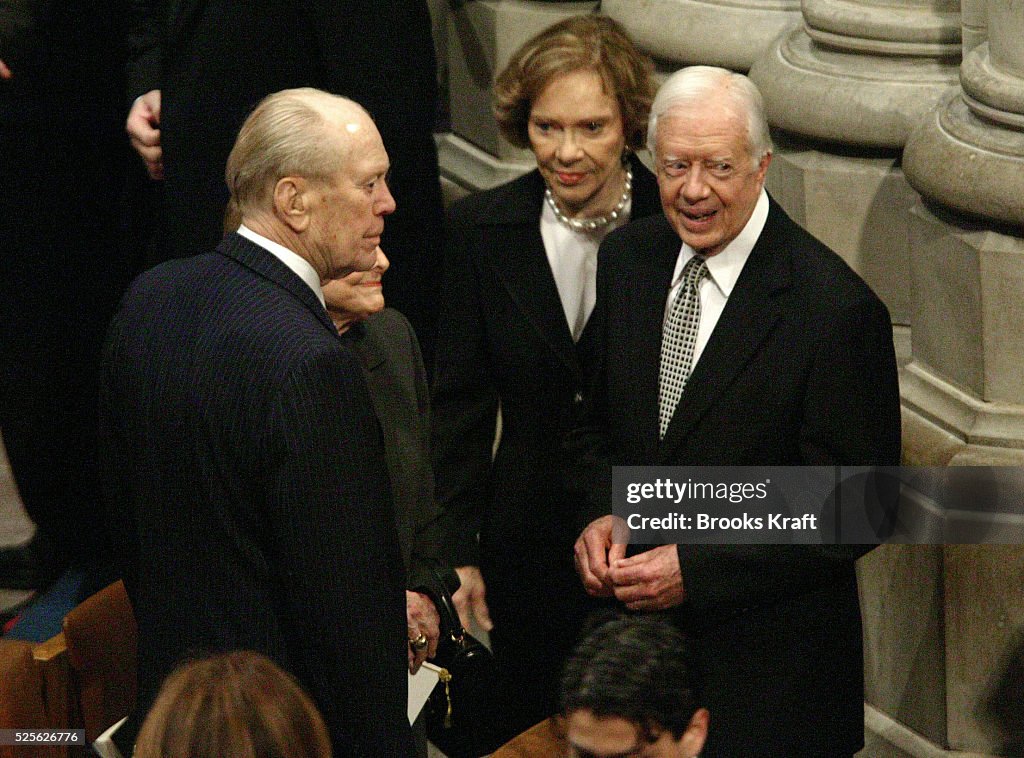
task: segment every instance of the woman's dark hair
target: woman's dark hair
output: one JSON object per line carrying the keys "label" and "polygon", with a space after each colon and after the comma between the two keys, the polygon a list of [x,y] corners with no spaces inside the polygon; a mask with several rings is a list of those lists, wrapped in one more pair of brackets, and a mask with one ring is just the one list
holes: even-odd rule
{"label": "woman's dark hair", "polygon": [[667,729],[677,741],[682,737],[699,705],[699,695],[688,643],[683,634],[668,620],[658,615],[619,615],[597,625],[576,648],[564,668],[561,690],[561,713],[566,716],[576,711],[588,710],[598,717],[620,717],[636,725],[643,739],[653,743]]}

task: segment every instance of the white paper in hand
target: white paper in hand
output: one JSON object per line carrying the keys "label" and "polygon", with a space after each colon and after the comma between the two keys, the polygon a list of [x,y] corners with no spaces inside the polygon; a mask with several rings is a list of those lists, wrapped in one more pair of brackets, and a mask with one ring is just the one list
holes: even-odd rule
{"label": "white paper in hand", "polygon": [[410,725],[414,722],[425,704],[431,693],[440,681],[440,668],[428,662],[424,662],[415,675],[409,674],[408,685],[408,717]]}

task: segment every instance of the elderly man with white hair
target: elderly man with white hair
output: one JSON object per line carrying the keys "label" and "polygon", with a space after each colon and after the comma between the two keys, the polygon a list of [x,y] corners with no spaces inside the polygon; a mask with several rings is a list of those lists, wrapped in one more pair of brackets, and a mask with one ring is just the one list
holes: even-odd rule
{"label": "elderly man with white hair", "polygon": [[837,255],[794,223],[763,188],[773,153],[760,94],[747,77],[712,67],[691,67],[673,74],[656,94],[648,130],[665,215],[633,223],[605,239],[599,254],[597,305],[591,325],[596,357],[583,424],[569,439],[576,483],[586,488],[593,519],[576,542],[577,571],[591,595],[612,597],[636,612],[670,609],[707,667],[707,704],[715,721],[704,755],[710,758],[773,756],[828,758],[853,755],[863,743],[862,629],[853,561],[866,550],[855,546],[664,545],[627,557],[625,545],[613,545],[610,505],[610,465],[896,465],[900,454],[899,396],[890,318],[883,303]]}
{"label": "elderly man with white hair", "polygon": [[212,252],[167,262],[141,275],[132,285],[110,327],[103,374],[101,421],[110,494],[124,550],[126,586],[138,621],[139,698],[136,715],[120,738],[128,744],[164,678],[186,655],[241,649],[261,651],[295,675],[323,713],[336,756],[415,756],[406,710],[409,642],[427,634],[406,624],[405,578],[382,437],[357,357],[340,338],[325,307],[321,287],[327,281],[375,266],[385,217],[396,208],[386,180],[390,160],[373,121],[356,102],[314,89],[281,91],[264,99],[244,123],[227,162],[226,180],[242,224]]}

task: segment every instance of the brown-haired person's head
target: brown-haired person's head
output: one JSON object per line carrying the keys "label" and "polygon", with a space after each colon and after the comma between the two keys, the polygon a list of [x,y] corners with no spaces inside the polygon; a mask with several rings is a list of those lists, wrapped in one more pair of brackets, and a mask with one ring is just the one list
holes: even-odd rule
{"label": "brown-haired person's head", "polygon": [[495,113],[501,133],[517,147],[530,147],[528,130],[530,111],[535,100],[552,81],[560,76],[582,70],[594,71],[600,76],[606,93],[617,100],[627,147],[635,151],[644,147],[648,115],[655,92],[652,76],[653,62],[637,48],[620,24],[606,15],[581,15],[568,18],[544,30],[520,47],[497,78],[495,85]]}
{"label": "brown-haired person's head", "polygon": [[630,170],[625,159],[629,151],[642,147],[653,90],[651,79],[652,62],[636,48],[617,21],[601,15],[582,15],[563,20],[542,32],[518,49],[495,83],[495,113],[500,130],[512,144],[532,149],[542,176],[559,213],[568,218],[593,219],[612,213],[614,219],[630,198]]}
{"label": "brown-haired person's head", "polygon": [[327,758],[331,756],[330,741],[322,718],[314,704],[295,679],[262,654],[249,651],[238,651],[189,662],[179,667],[167,678],[141,728],[135,750],[135,758]]}

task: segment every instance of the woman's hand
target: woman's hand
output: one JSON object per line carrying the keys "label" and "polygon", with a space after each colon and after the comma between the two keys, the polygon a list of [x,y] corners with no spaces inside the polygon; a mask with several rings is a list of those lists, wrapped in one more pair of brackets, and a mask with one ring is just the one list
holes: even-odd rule
{"label": "woman's hand", "polygon": [[464,628],[469,629],[474,619],[479,628],[489,633],[493,627],[485,597],[486,593],[486,586],[478,566],[462,566],[455,569],[459,577],[461,585],[459,590],[454,594],[452,598],[459,616],[460,622]]}

